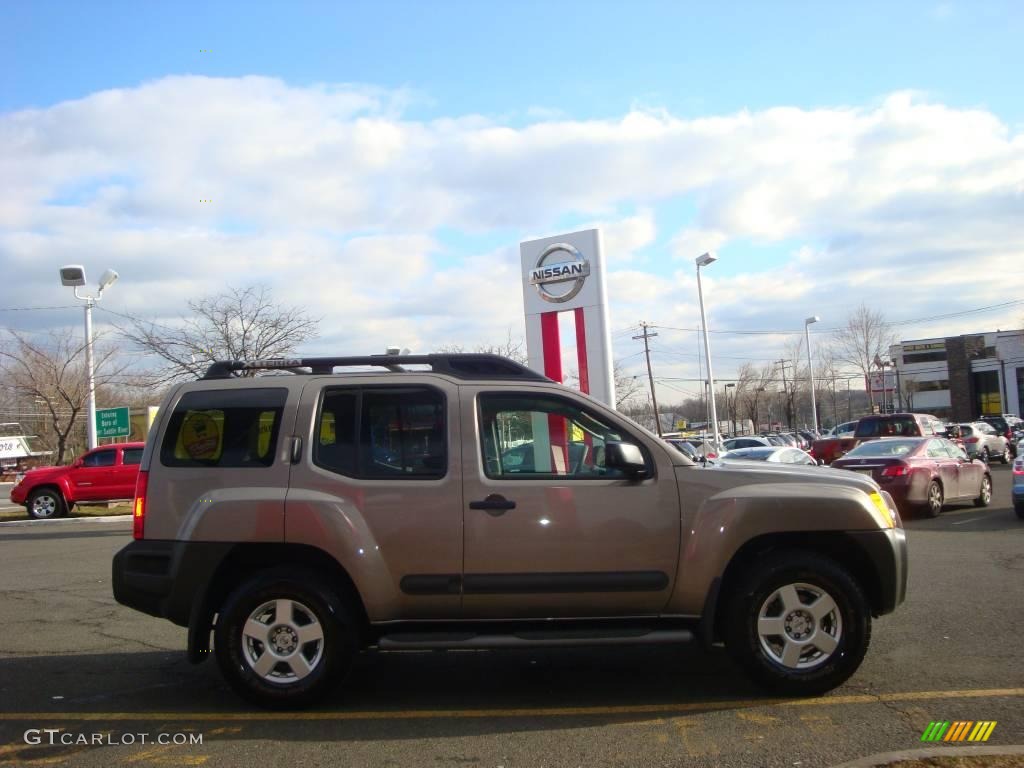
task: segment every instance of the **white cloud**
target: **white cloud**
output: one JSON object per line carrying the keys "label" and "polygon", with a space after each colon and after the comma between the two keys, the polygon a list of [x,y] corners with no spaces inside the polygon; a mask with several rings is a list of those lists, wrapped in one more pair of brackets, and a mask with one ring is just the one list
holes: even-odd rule
{"label": "white cloud", "polygon": [[[986,110],[952,108],[911,93],[896,93],[867,106],[806,109],[787,107],[683,120],[662,110],[633,110],[617,119],[575,120],[561,113],[533,111],[524,127],[472,114],[418,122],[405,116],[411,94],[361,86],[292,87],[271,78],[170,77],[56,105],[0,115],[0,265],[16,277],[0,287],[0,306],[61,300],[52,274],[60,263],[81,262],[98,272],[110,263],[123,274],[108,306],[171,318],[192,298],[230,284],[267,283],[283,301],[305,304],[324,320],[319,352],[329,343],[347,351],[375,350],[393,342],[425,350],[449,342],[471,346],[522,328],[517,239],[590,224],[601,225],[609,258],[613,329],[644,319],[686,329],[697,326],[693,269],[682,265],[707,249],[730,254],[704,275],[715,326],[798,330],[805,315],[818,312],[830,326],[864,300],[897,317],[932,315],[1024,296],[1024,138]],[[715,342],[716,353],[764,357],[778,350],[762,341],[727,337]],[[658,220],[658,206],[680,202],[696,213],[692,221]],[[460,235],[493,237],[483,249],[459,245]],[[695,357],[694,342],[679,340],[676,354]],[[690,360],[681,358],[670,370],[689,370]],[[494,232],[512,241],[495,250]],[[780,266],[777,248],[793,252]],[[1013,325],[1011,314],[987,319]],[[666,278],[672,256],[679,272]],[[761,245],[776,249],[767,263]],[[675,345],[668,331],[658,343]]]}

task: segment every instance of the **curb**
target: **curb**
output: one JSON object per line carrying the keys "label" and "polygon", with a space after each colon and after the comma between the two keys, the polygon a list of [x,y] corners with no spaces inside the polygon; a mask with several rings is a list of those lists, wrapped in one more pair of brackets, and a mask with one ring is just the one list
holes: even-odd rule
{"label": "curb", "polygon": [[948,756],[955,757],[1024,755],[1024,745],[1009,745],[1005,746],[985,746],[947,747],[904,750],[878,754],[833,766],[831,768],[882,768],[896,762],[908,760]]}
{"label": "curb", "polygon": [[46,520],[24,520],[0,521],[0,527],[14,527],[44,525],[67,524],[95,522],[104,523],[111,523],[121,521],[132,521],[132,514],[126,514],[89,517],[65,517]]}

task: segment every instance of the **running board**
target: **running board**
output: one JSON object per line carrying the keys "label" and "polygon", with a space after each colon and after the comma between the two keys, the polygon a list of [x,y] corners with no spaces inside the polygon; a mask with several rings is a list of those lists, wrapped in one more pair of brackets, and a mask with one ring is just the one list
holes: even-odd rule
{"label": "running board", "polygon": [[651,645],[688,643],[694,639],[694,634],[686,629],[667,630],[641,629],[541,631],[523,631],[511,634],[397,632],[381,636],[376,646],[382,651],[405,650],[443,650],[466,649],[474,650],[516,648],[599,646],[610,645]]}

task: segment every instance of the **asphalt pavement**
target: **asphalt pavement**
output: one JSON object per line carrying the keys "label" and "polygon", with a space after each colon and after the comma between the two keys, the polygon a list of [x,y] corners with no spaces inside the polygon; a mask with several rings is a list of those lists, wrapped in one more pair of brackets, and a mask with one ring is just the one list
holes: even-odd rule
{"label": "asphalt pavement", "polygon": [[[936,520],[909,520],[910,581],[907,601],[895,614],[876,620],[871,650],[858,674],[827,697],[799,700],[771,700],[749,684],[720,649],[650,647],[530,651],[366,654],[344,686],[325,704],[310,712],[280,713],[251,709],[224,686],[213,661],[192,667],[184,658],[185,630],[117,605],[110,593],[110,557],[130,539],[130,519],[101,523],[81,520],[59,526],[43,522],[0,528],[0,764],[105,766],[114,764],[247,766],[255,762],[337,766],[830,766],[877,753],[920,748],[922,731],[934,720],[997,721],[987,746],[1024,744],[1024,664],[1020,663],[1024,597],[1024,524],[1011,511],[1008,469],[996,465],[994,505],[981,511],[969,505],[949,509]],[[156,739],[196,739],[203,744],[156,744]]]}

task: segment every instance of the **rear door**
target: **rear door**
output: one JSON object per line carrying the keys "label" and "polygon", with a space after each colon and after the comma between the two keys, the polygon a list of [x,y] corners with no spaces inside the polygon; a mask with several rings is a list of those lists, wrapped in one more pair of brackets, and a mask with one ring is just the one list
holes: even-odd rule
{"label": "rear door", "polygon": [[956,463],[959,481],[959,493],[960,497],[975,498],[980,494],[981,479],[985,471],[984,466],[979,462],[970,461],[965,450],[948,440],[942,440],[943,445],[951,460]]}
{"label": "rear door", "polygon": [[945,499],[950,500],[959,498],[961,494],[960,487],[960,471],[959,462],[950,455],[941,439],[936,438],[928,441],[925,450],[925,457],[933,466],[940,478],[943,486]]}
{"label": "rear door", "polygon": [[402,373],[373,378],[316,377],[309,380],[302,392],[296,433],[302,440],[299,461],[293,465],[286,507],[286,542],[310,545],[327,553],[343,566],[355,582],[372,621],[459,617],[462,564],[462,490],[458,386],[440,377]]}
{"label": "rear door", "polygon": [[118,446],[119,457],[115,469],[115,485],[111,489],[111,499],[125,499],[133,497],[139,467],[143,450],[141,447],[124,447]]}
{"label": "rear door", "polygon": [[[467,453],[463,458],[465,551],[463,611],[467,618],[524,618],[656,614],[665,606],[674,584],[680,540],[680,499],[667,449],[655,449],[608,413],[579,398],[538,389],[467,386],[462,388],[462,425]],[[605,445],[612,440],[636,443],[644,450],[650,470],[647,479],[633,480],[605,466]]]}

